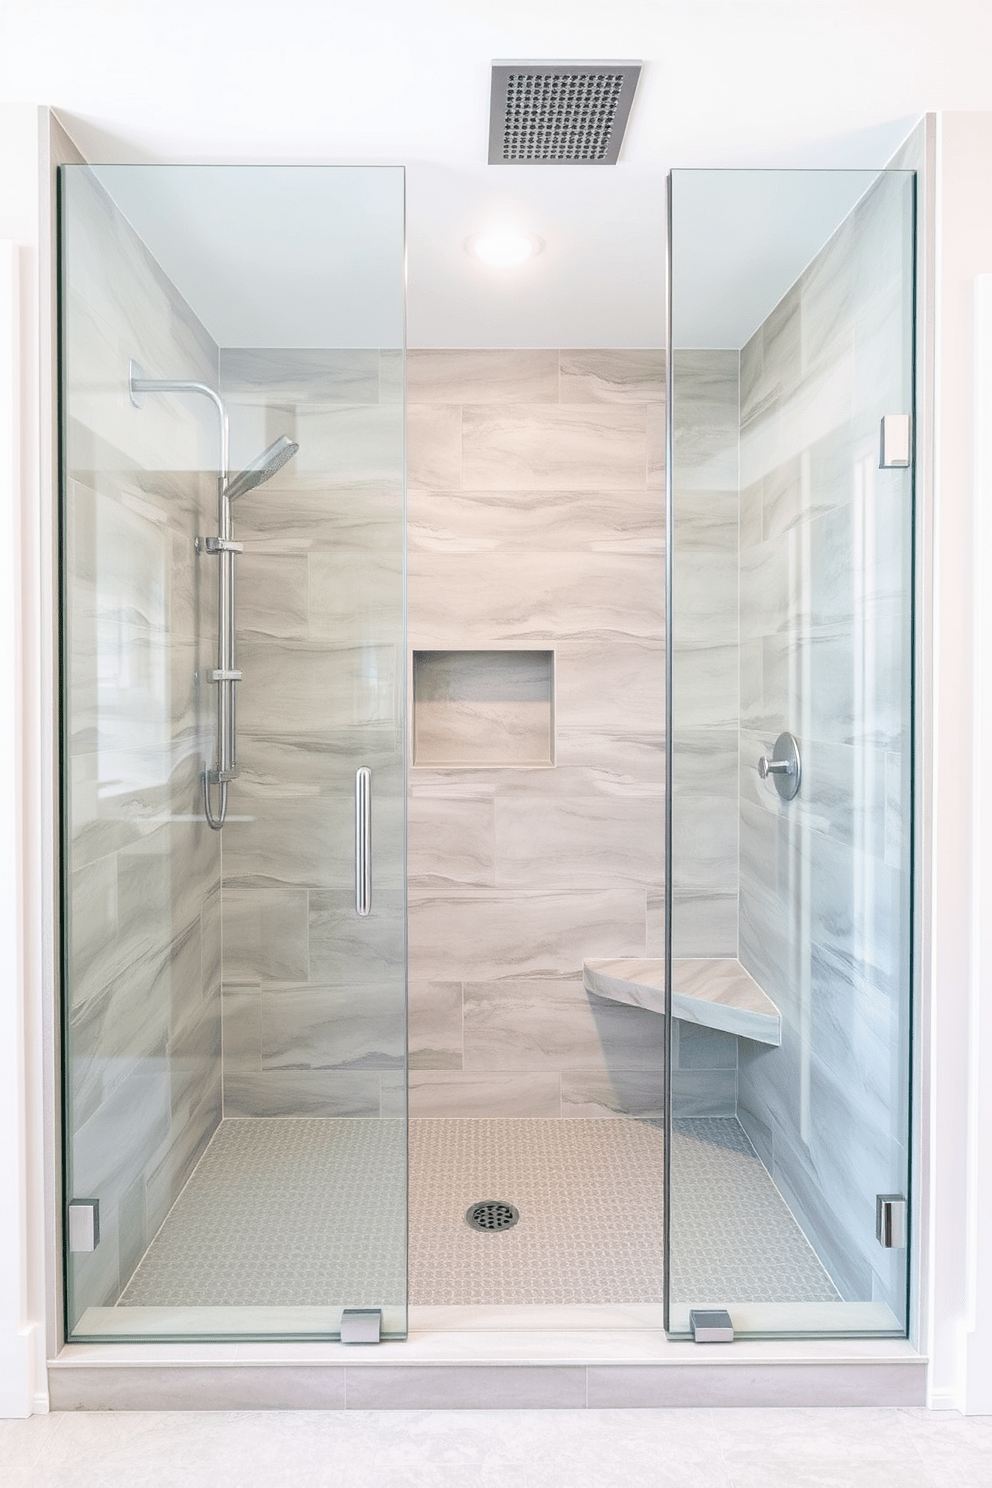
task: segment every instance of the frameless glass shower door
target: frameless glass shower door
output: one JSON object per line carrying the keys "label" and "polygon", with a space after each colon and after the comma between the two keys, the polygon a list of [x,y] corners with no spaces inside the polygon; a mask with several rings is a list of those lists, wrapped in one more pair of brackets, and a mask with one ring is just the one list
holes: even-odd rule
{"label": "frameless glass shower door", "polygon": [[403,171],[388,167],[70,167],[61,170],[63,1024],[66,1320],[68,1338],[340,1336],[343,1309],[367,1309],[387,1337],[406,1329],[405,708],[403,418],[404,302]]}
{"label": "frameless glass shower door", "polygon": [[913,540],[914,177],[911,172],[676,171],[671,177],[671,380],[669,498],[669,841],[667,986],[669,1031],[667,1326],[678,1336],[692,1333],[691,1312],[727,1312],[736,1334],[904,1333],[907,1325],[911,964]]}

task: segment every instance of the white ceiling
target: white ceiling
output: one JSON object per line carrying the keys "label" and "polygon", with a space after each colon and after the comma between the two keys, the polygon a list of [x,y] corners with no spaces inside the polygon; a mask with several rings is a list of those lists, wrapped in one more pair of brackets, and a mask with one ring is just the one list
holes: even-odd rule
{"label": "white ceiling", "polygon": [[[664,180],[671,166],[778,166],[878,168],[928,108],[992,109],[992,2],[981,0],[598,0],[252,0],[0,0],[0,97],[56,106],[89,159],[99,161],[392,163],[408,166],[409,340],[414,346],[659,345],[663,338]],[[618,167],[491,167],[486,164],[490,63],[509,57],[558,59],[641,58],[645,66]],[[546,241],[542,255],[513,273],[482,268],[462,250],[465,237],[497,222],[517,223]]]}

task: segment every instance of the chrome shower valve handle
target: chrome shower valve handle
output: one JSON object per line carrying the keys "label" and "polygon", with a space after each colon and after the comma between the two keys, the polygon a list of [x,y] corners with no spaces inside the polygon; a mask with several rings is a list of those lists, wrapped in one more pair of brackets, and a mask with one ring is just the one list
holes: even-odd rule
{"label": "chrome shower valve handle", "polygon": [[797,795],[801,784],[802,766],[798,742],[792,733],[784,732],[776,740],[771,756],[761,756],[757,763],[758,776],[764,780],[771,778],[779,795],[784,800],[791,800]]}

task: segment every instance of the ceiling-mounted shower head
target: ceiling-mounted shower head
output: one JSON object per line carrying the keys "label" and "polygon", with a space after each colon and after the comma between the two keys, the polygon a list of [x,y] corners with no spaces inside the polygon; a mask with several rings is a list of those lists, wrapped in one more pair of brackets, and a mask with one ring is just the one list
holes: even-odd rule
{"label": "ceiling-mounted shower head", "polygon": [[228,483],[224,493],[229,500],[233,500],[267,481],[298,452],[299,445],[285,436],[280,436]]}

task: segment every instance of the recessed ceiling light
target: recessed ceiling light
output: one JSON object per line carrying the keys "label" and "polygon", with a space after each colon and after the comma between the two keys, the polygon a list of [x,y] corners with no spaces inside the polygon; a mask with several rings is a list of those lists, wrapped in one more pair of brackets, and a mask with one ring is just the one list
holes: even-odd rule
{"label": "recessed ceiling light", "polygon": [[465,246],[470,253],[488,266],[497,267],[510,267],[518,265],[539,253],[543,246],[541,239],[516,229],[496,228],[474,235],[467,240]]}

